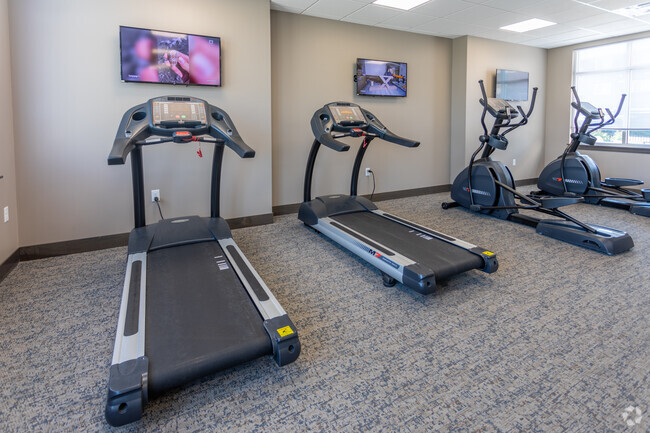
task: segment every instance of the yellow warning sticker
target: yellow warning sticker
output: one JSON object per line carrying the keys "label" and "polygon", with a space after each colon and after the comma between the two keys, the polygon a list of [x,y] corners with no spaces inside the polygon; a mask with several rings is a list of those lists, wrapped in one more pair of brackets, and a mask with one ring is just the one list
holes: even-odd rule
{"label": "yellow warning sticker", "polygon": [[289,326],[285,326],[285,327],[278,329],[277,330],[278,334],[282,337],[290,335],[295,333],[294,332],[293,329]]}
{"label": "yellow warning sticker", "polygon": [[490,256],[495,255],[495,253],[488,251],[484,251],[483,254],[486,255]]}

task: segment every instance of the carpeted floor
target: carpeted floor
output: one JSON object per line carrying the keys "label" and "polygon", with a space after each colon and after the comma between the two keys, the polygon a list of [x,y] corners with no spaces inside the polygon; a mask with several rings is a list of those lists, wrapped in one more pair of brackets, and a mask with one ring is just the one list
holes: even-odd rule
{"label": "carpeted floor", "polygon": [[[542,431],[555,432],[648,431],[650,427],[650,298],[649,294],[650,220],[621,211],[580,204],[566,209],[584,220],[629,231],[636,245],[633,251],[610,257],[537,235],[532,228],[472,214],[462,209],[441,210],[440,205],[449,195],[437,194],[378,203],[382,209],[497,252],[501,269],[490,275],[475,270],[453,278],[427,298],[400,286],[384,288],[379,272],[301,224],[293,214],[276,218],[275,224],[233,231],[234,238],[298,327],[303,349],[298,361],[281,369],[268,357],[217,374],[172,392],[148,404],[142,420],[119,431],[327,432],[392,431],[417,432]],[[114,430],[104,421],[105,394],[122,287],[126,247],[21,263],[0,285],[0,430],[4,432],[45,431],[69,432]],[[642,423],[628,428],[621,415],[629,405],[643,410]]]}

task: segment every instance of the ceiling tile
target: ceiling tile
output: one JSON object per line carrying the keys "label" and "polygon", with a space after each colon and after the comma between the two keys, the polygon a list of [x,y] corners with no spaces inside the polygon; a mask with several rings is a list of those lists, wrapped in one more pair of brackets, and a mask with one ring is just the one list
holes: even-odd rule
{"label": "ceiling tile", "polygon": [[303,14],[328,18],[333,19],[340,19],[364,7],[365,4],[349,0],[319,0],[304,11]]}
{"label": "ceiling tile", "polygon": [[631,24],[634,20],[617,15],[609,13],[603,13],[591,17],[574,20],[567,21],[567,24],[576,27],[590,27],[597,26],[610,23],[624,22],[628,22]]}
{"label": "ceiling tile", "polygon": [[[502,11],[495,16],[483,20],[479,20],[477,24],[485,25],[491,28],[498,29],[501,27],[517,23],[530,19],[530,16],[510,12]],[[449,19],[453,19],[451,16]]]}
{"label": "ceiling tile", "polygon": [[608,15],[615,15],[608,12],[602,11],[602,10],[579,4],[577,4],[566,9],[557,11],[555,10],[549,10],[539,15],[539,18],[546,19],[558,23],[567,22],[578,19],[587,19],[591,17],[605,14]]}
{"label": "ceiling tile", "polygon": [[453,13],[471,8],[475,4],[460,0],[435,0],[412,9],[410,12],[440,18],[445,17]]}
{"label": "ceiling tile", "polygon": [[475,5],[470,8],[459,12],[454,13],[446,17],[446,19],[468,24],[475,24],[489,26],[492,19],[498,19],[499,15],[503,16],[504,12],[500,9],[492,8],[480,5]]}
{"label": "ceiling tile", "polygon": [[460,23],[444,19],[437,19],[416,27],[413,29],[428,34],[437,34],[435,35],[447,34],[451,37],[460,36],[470,34],[474,31],[487,31],[489,28],[473,25]]}
{"label": "ceiling tile", "polygon": [[370,4],[370,5],[365,6],[342,19],[344,21],[359,23],[369,25],[373,25],[404,13],[402,10],[380,6]]}
{"label": "ceiling tile", "polygon": [[316,0],[271,0],[271,9],[276,10],[289,12],[296,13],[300,13],[318,1]]}
{"label": "ceiling tile", "polygon": [[599,0],[589,3],[595,6],[601,8],[608,10],[613,10],[623,8],[646,2],[643,0]]}
{"label": "ceiling tile", "polygon": [[516,11],[523,8],[536,5],[540,3],[540,0],[487,0],[483,5],[500,9],[508,11]]}
{"label": "ceiling tile", "polygon": [[599,25],[593,26],[589,26],[589,30],[590,29],[601,32],[608,35],[630,34],[633,33],[650,30],[650,24],[638,23],[640,22],[628,19],[625,19],[620,21]]}
{"label": "ceiling tile", "polygon": [[432,17],[414,13],[409,12],[405,12],[405,13],[389,19],[383,22],[382,21],[382,25],[397,26],[397,27],[410,29],[416,27],[425,23],[433,20]]}
{"label": "ceiling tile", "polygon": [[[537,18],[544,18],[545,15],[552,14],[556,14],[570,9],[579,4],[569,0],[541,0],[541,1],[524,6],[517,9],[517,13],[527,14]],[[584,7],[591,9],[594,9],[587,6]]]}

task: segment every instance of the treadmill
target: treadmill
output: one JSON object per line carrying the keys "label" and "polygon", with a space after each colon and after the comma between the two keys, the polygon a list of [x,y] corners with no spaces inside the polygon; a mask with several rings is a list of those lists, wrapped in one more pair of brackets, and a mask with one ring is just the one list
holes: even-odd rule
{"label": "treadmill", "polygon": [[[406,147],[418,147],[419,142],[397,136],[385,127],[375,115],[355,104],[344,102],[335,102],[326,105],[315,112],[311,120],[312,131],[315,137],[308,159],[304,187],[304,201],[300,206],[298,218],[308,226],[323,234],[377,268],[381,271],[384,285],[392,286],[399,282],[422,294],[431,294],[439,281],[473,269],[491,273],[497,271],[498,263],[494,253],[464,241],[419,225],[378,209],[370,200],[357,196],[357,187],[359,172],[364,155],[373,139],[377,138]],[[319,148],[323,145],[340,152],[350,150],[348,145],[336,139],[344,137],[363,137],[354,162],[351,181],[350,195],[333,195],[311,198],[311,187],[314,164]]]}
{"label": "treadmill", "polygon": [[[145,404],[165,391],[221,370],[270,354],[280,367],[295,361],[300,353],[300,344],[294,324],[233,240],[227,222],[219,216],[220,178],[224,144],[243,158],[253,158],[255,152],[244,143],[227,113],[201,99],[181,96],[166,96],[152,99],[127,111],[122,118],[108,161],[109,165],[124,164],[127,156],[131,154],[135,227],[130,233],[125,277],[112,362],[110,369],[105,417],[108,423],[116,427],[141,419]],[[144,146],[168,142],[183,144],[194,141],[211,142],[215,147],[212,165],[210,217],[192,216],[163,220],[146,226],[145,219],[142,150]]]}

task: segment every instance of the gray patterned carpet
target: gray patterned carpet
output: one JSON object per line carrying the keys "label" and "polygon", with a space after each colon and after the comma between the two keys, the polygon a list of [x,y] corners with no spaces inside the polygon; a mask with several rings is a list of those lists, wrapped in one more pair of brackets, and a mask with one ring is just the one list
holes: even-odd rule
{"label": "gray patterned carpet", "polygon": [[[492,218],[473,215],[462,209],[440,210],[446,193],[382,202],[380,208],[498,252],[500,271],[491,275],[476,271],[455,277],[427,298],[402,287],[384,288],[379,272],[303,226],[293,214],[276,218],[275,224],[234,231],[234,238],[292,318],[300,333],[303,351],[297,362],[280,369],[267,357],[215,375],[167,394],[149,405],[142,420],[119,431],[327,432],[392,431],[417,432],[549,431],[554,432],[649,431],[650,425],[650,304],[649,290],[650,220],[620,211],[579,204],[567,210],[588,221],[629,231],[637,246],[626,254],[609,257],[537,235],[532,229]],[[7,432],[40,431],[110,431],[103,414],[107,380],[122,285],[126,248],[113,249],[21,263],[0,285],[0,430]],[[628,428],[621,415],[630,406],[642,409],[642,423]]]}

